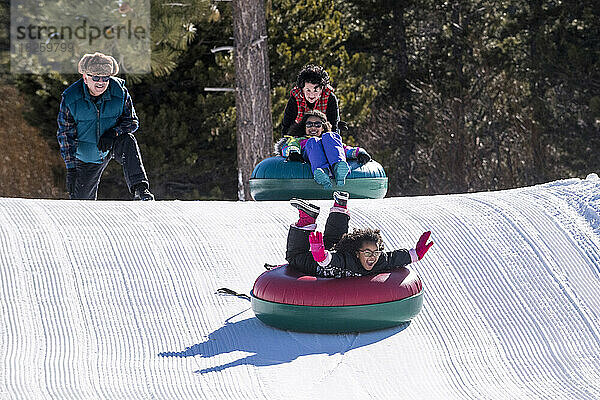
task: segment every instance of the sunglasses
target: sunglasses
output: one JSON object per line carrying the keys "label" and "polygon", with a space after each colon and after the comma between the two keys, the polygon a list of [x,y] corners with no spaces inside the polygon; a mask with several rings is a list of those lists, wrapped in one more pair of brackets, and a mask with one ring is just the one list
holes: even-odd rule
{"label": "sunglasses", "polygon": [[87,75],[95,82],[108,82],[110,78],[109,76],[101,76]]}
{"label": "sunglasses", "polygon": [[314,127],[318,128],[322,127],[322,122],[318,121],[314,121],[316,122],[306,122],[306,124],[305,124],[307,128]]}
{"label": "sunglasses", "polygon": [[373,251],[366,249],[368,250],[357,250],[361,253],[363,253],[366,258],[369,258],[374,256],[379,257],[382,253],[383,252],[379,250],[375,251]]}

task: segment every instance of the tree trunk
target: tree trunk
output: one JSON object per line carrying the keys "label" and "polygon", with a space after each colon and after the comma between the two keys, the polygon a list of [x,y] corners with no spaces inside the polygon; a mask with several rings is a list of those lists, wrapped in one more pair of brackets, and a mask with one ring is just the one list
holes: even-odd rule
{"label": "tree trunk", "polygon": [[[416,150],[417,138],[414,128],[412,100],[411,97],[412,94],[408,87],[409,69],[405,15],[408,6],[408,2],[401,2],[396,0],[391,5],[391,9],[395,42],[393,46],[395,50],[394,58],[397,64],[397,75],[392,78],[392,93],[399,93],[396,97],[400,102],[397,107],[401,111],[399,120],[402,131],[401,135],[396,131],[390,141],[393,147],[399,149],[398,158],[400,167],[396,171],[396,182],[406,182],[406,186],[410,183],[414,182],[414,159]],[[400,195],[405,194],[407,188],[403,188],[402,192],[396,194]]]}
{"label": "tree trunk", "polygon": [[528,28],[531,33],[529,40],[530,64],[532,66],[529,81],[531,94],[530,98],[531,104],[531,114],[532,120],[530,136],[530,148],[533,164],[533,180],[529,180],[533,184],[538,184],[546,181],[546,172],[547,168],[546,161],[545,136],[542,127],[548,123],[548,117],[545,112],[544,99],[545,95],[544,74],[540,67],[543,63],[544,57],[543,50],[538,52],[538,43],[543,41],[543,22],[541,18],[544,13],[540,1],[535,1],[531,3],[532,16],[536,17]]}
{"label": "tree trunk", "polygon": [[236,92],[236,110],[237,118],[236,125],[238,177],[238,198],[243,201],[250,199],[249,180],[254,166],[272,153],[273,145],[273,135],[271,109],[269,71],[269,64],[267,50],[267,37],[265,7],[264,0],[233,0],[233,20],[235,47],[234,56]]}

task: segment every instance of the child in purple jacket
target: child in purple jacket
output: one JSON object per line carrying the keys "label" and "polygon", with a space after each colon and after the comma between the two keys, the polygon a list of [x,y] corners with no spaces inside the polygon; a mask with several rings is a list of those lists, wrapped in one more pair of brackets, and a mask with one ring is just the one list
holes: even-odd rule
{"label": "child in purple jacket", "polygon": [[317,110],[312,110],[305,113],[301,121],[290,129],[290,136],[284,136],[276,145],[276,152],[291,161],[309,161],[315,181],[327,189],[331,189],[332,185],[329,176],[330,170],[338,186],[343,186],[350,169],[347,159],[357,159],[361,165],[371,161],[371,157],[364,149],[343,144],[339,133],[331,131],[331,126],[323,113]]}

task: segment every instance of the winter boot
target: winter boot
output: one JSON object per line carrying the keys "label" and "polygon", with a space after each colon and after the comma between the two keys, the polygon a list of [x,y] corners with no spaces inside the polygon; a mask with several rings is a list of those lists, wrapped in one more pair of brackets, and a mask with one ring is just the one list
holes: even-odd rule
{"label": "winter boot", "polygon": [[294,207],[303,212],[314,219],[318,217],[320,211],[320,207],[302,199],[294,198],[290,200],[290,204]]}
{"label": "winter boot", "polygon": [[319,207],[305,200],[294,198],[290,200],[290,204],[299,210],[299,219],[295,226],[302,227],[313,224],[315,223],[320,211]]}
{"label": "winter boot", "polygon": [[350,171],[349,164],[345,161],[340,161],[335,164],[333,168],[334,174],[335,179],[338,186],[343,186],[345,183],[346,178]]}
{"label": "winter boot", "polygon": [[313,172],[314,176],[314,179],[317,183],[321,185],[326,189],[331,189],[332,185],[328,174],[327,171],[322,168],[318,168]]}
{"label": "winter boot", "polygon": [[134,200],[139,201],[151,201],[155,200],[153,194],[149,191],[148,186],[144,183],[143,183],[136,185],[134,188]]}
{"label": "winter boot", "polygon": [[347,192],[339,191],[335,191],[333,195],[334,201],[334,207],[347,209],[347,202],[349,198],[349,193]]}

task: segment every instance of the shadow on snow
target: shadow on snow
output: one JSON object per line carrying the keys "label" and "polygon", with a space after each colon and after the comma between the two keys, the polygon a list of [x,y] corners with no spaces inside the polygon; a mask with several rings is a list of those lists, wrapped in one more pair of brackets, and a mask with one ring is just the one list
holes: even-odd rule
{"label": "shadow on snow", "polygon": [[288,363],[302,356],[320,354],[334,355],[338,353],[343,354],[351,350],[375,343],[398,333],[409,327],[410,321],[395,327],[378,331],[347,334],[318,334],[284,331],[267,326],[256,318],[249,318],[236,322],[228,322],[223,326],[209,334],[206,341],[188,347],[182,351],[170,351],[158,353],[162,357],[197,357],[208,358],[236,351],[248,352],[252,354],[228,363],[195,371],[195,373],[204,373],[221,371],[231,367],[243,365],[265,366]]}

